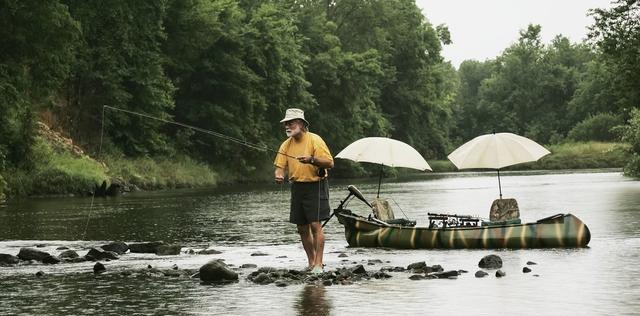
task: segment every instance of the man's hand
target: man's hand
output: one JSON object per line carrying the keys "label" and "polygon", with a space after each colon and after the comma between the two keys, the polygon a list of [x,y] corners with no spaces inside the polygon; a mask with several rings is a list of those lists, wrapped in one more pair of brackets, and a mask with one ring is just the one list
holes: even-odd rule
{"label": "man's hand", "polygon": [[298,161],[302,163],[309,164],[313,164],[315,161],[313,156],[300,156],[296,158],[299,160]]}
{"label": "man's hand", "polygon": [[282,168],[276,168],[275,171],[275,175],[274,173],[275,178],[275,182],[278,184],[282,184],[284,181],[284,169]]}

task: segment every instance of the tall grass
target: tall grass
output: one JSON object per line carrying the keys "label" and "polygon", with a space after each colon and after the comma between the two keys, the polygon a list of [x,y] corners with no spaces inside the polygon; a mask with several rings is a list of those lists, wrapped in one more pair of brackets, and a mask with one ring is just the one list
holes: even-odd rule
{"label": "tall grass", "polygon": [[109,169],[109,173],[112,177],[121,179],[126,183],[132,184],[142,189],[159,189],[174,188],[195,187],[215,185],[218,179],[217,174],[206,165],[184,156],[171,159],[163,158],[156,159],[148,158],[125,159],[125,158],[112,156],[105,159]]}
{"label": "tall grass", "polygon": [[33,195],[56,194],[70,194],[87,193],[98,183],[107,178],[106,170],[100,163],[87,157],[79,157],[65,151],[56,150],[44,140],[37,138],[33,149],[34,155],[34,159],[32,168],[11,170],[11,177],[6,178],[11,195]]}

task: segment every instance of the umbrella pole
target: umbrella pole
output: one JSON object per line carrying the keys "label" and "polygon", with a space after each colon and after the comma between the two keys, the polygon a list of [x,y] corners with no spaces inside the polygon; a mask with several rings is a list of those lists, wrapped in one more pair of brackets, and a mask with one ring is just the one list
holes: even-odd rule
{"label": "umbrella pole", "polygon": [[383,174],[383,166],[385,166],[381,164],[379,178],[378,189],[377,194],[377,198],[379,198],[379,197],[381,182]]}
{"label": "umbrella pole", "polygon": [[502,199],[501,184],[500,180],[500,176],[499,169],[497,169],[498,178],[500,199]]}

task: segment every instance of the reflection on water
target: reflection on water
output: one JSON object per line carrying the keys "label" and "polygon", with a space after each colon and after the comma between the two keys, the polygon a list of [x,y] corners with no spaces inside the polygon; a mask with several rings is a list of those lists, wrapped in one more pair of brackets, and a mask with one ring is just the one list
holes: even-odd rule
{"label": "reflection on water", "polygon": [[326,291],[324,286],[320,285],[306,285],[302,290],[299,298],[296,302],[296,306],[299,315],[330,315],[331,305],[325,297]]}
{"label": "reflection on water", "polygon": [[[306,267],[306,260],[294,225],[287,223],[289,194],[275,185],[264,186],[138,193],[116,198],[96,199],[92,209],[88,198],[29,199],[0,205],[0,253],[17,254],[20,247],[42,246],[41,250],[57,255],[59,246],[66,246],[83,255],[88,248],[109,240],[138,241],[161,240],[183,244],[185,254],[164,257],[142,254],[128,254],[106,264],[107,274],[93,276],[91,262],[59,265],[26,264],[10,268],[0,266],[0,315],[131,314],[230,314],[234,315],[417,314],[426,313],[493,315],[498,309],[502,314],[533,315],[598,314],[633,315],[640,311],[640,271],[636,268],[640,255],[640,183],[614,172],[552,174],[528,173],[506,173],[501,177],[504,196],[518,199],[522,221],[529,222],[561,212],[573,213],[589,226],[592,236],[588,249],[484,250],[400,250],[347,248],[343,229],[334,218],[325,228],[327,269],[363,264],[368,271],[375,271],[386,265],[403,267],[418,261],[441,265],[446,269],[462,269],[470,272],[454,280],[408,281],[409,273],[393,273],[390,279],[365,281],[347,286],[306,286],[299,284],[281,288],[273,285],[256,286],[245,279],[253,269],[236,268],[246,263],[294,269]],[[380,196],[391,198],[397,218],[404,213],[420,225],[427,223],[427,212],[447,212],[487,217],[492,200],[498,195],[495,173],[471,173],[414,178],[409,181],[385,181]],[[144,268],[148,265],[167,268],[176,265],[183,269],[197,269],[210,259],[224,258],[240,275],[240,282],[222,286],[207,286],[188,278],[158,277],[154,278],[121,274],[123,270]],[[499,279],[491,276],[481,279],[474,278],[479,258],[494,252],[502,257],[507,277]],[[335,207],[347,194],[347,183],[332,181],[331,205]],[[377,181],[356,183],[366,197],[376,196]],[[200,249],[209,247],[222,251],[220,255],[196,255],[185,253],[189,248]],[[363,203],[354,199],[348,208],[365,216],[369,211]],[[528,275],[521,272],[527,261],[537,262]],[[383,264],[367,265],[370,259],[380,259]],[[46,273],[41,279],[34,276],[39,269]],[[268,256],[250,256],[259,250]]]}

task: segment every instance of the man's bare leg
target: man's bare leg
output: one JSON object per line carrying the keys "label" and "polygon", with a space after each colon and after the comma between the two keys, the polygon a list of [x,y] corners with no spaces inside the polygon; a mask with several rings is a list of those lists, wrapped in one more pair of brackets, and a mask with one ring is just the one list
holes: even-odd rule
{"label": "man's bare leg", "polygon": [[313,266],[323,268],[323,255],[325,239],[322,227],[320,221],[314,221],[309,224],[311,233],[312,233],[313,237],[312,237],[314,242],[313,246],[315,255],[314,257]]}
{"label": "man's bare leg", "polygon": [[[301,241],[308,258],[308,267],[313,268],[315,261],[316,253],[314,241],[314,236],[312,233],[311,228],[309,224],[303,225],[297,225],[298,232],[301,238]],[[323,243],[324,241],[324,235],[323,237]]]}

